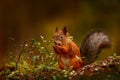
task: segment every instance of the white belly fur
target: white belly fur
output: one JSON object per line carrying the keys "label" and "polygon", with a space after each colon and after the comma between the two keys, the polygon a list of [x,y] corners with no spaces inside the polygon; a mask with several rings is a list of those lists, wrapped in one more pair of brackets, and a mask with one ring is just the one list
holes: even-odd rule
{"label": "white belly fur", "polygon": [[70,59],[64,56],[63,57],[62,55],[61,60],[65,66],[64,67],[65,69],[69,67],[70,65],[69,66]]}

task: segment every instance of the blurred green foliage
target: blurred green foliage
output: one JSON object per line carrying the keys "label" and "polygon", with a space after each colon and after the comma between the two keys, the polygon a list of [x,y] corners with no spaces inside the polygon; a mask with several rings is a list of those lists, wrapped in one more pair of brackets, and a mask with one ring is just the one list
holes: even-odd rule
{"label": "blurred green foliage", "polygon": [[16,41],[17,44],[22,42],[30,40],[32,38],[38,38],[38,35],[42,35],[46,36],[47,39],[50,39],[52,36],[57,25],[59,27],[67,26],[68,31],[75,37],[75,42],[79,45],[85,34],[90,30],[95,28],[99,28],[105,31],[111,36],[113,41],[113,45],[112,52],[117,51],[119,52],[120,39],[118,33],[119,35],[119,30],[120,22],[119,24],[120,12],[120,1],[118,0],[68,0],[70,1],[62,0],[44,0],[46,1],[40,0],[35,1],[29,0],[30,1],[24,0],[17,1],[15,0],[9,1],[11,0],[8,0],[4,1],[0,1],[0,11],[1,9],[0,18],[0,40],[1,38],[0,45],[0,55],[3,57],[7,55],[7,50],[11,48],[12,48],[10,43],[9,42],[8,38],[10,38],[14,37]]}

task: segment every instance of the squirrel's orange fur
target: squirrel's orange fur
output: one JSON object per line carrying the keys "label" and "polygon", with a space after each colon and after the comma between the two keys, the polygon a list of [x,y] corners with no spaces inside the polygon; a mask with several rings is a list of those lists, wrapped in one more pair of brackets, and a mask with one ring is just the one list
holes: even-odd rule
{"label": "squirrel's orange fur", "polygon": [[59,68],[63,69],[67,69],[71,67],[73,68],[71,69],[77,69],[81,67],[82,65],[82,61],[80,51],[78,46],[69,38],[65,27],[64,26],[63,30],[60,30],[56,29],[56,33],[55,31],[53,38],[54,42],[53,47],[56,54],[58,54],[58,60]]}

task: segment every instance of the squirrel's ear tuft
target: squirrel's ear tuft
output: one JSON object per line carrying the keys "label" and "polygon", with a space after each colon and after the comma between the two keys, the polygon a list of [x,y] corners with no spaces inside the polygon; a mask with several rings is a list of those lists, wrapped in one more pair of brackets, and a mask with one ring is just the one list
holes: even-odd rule
{"label": "squirrel's ear tuft", "polygon": [[67,31],[66,27],[63,28],[63,32],[66,36]]}

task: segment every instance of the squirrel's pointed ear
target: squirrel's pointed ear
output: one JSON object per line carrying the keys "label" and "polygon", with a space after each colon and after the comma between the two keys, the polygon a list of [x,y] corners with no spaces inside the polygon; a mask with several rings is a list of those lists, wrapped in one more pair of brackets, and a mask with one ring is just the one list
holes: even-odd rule
{"label": "squirrel's pointed ear", "polygon": [[58,27],[56,27],[56,33],[58,31]]}
{"label": "squirrel's pointed ear", "polygon": [[67,31],[66,27],[63,28],[63,32],[66,36]]}

